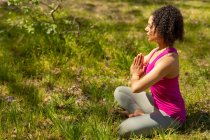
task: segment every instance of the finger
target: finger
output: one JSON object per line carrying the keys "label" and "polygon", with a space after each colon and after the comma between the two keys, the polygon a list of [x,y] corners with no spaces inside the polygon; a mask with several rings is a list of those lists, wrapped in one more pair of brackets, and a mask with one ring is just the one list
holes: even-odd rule
{"label": "finger", "polygon": [[139,53],[138,56],[142,56],[142,53]]}
{"label": "finger", "polygon": [[146,69],[146,66],[143,66],[143,70],[145,73]]}
{"label": "finger", "polygon": [[138,65],[140,65],[142,60],[142,55],[140,54],[138,54]]}
{"label": "finger", "polygon": [[143,68],[144,64],[144,57],[142,55],[141,61],[140,68]]}
{"label": "finger", "polygon": [[140,54],[138,54],[139,59],[140,57],[140,64],[138,65],[142,65],[144,62],[144,57],[141,52]]}
{"label": "finger", "polygon": [[135,57],[136,59],[136,63],[135,64],[139,66],[141,62],[142,54],[140,53]]}
{"label": "finger", "polygon": [[142,64],[144,64],[144,56],[142,54]]}
{"label": "finger", "polygon": [[141,52],[139,55],[138,53],[138,57],[142,57],[142,56]]}
{"label": "finger", "polygon": [[137,57],[135,57],[134,60],[134,65],[137,65]]}

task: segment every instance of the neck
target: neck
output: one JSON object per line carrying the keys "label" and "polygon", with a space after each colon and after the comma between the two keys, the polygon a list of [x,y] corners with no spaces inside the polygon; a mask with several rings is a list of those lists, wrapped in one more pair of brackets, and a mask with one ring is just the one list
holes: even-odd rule
{"label": "neck", "polygon": [[166,48],[171,47],[163,42],[158,42],[158,48],[159,46],[158,50],[162,50]]}

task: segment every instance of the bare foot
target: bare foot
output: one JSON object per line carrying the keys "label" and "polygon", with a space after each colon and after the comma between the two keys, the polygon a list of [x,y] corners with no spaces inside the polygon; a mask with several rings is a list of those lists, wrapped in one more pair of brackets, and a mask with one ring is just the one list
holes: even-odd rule
{"label": "bare foot", "polygon": [[139,109],[136,109],[133,114],[129,114],[128,118],[129,116],[129,118],[139,116],[144,115],[144,112]]}
{"label": "bare foot", "polygon": [[129,117],[129,112],[127,111],[119,111],[117,112],[123,116]]}

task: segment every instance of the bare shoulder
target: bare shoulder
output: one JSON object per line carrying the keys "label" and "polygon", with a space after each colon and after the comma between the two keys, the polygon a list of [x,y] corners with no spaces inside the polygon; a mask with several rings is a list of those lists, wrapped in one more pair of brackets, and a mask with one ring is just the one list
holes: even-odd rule
{"label": "bare shoulder", "polygon": [[175,53],[170,53],[166,55],[165,54],[165,59],[168,59],[169,61],[178,62],[179,59],[177,54]]}
{"label": "bare shoulder", "polygon": [[166,66],[174,67],[173,66],[177,67],[179,63],[179,59],[177,54],[175,53],[171,53],[167,54],[157,61],[157,65],[158,63]]}
{"label": "bare shoulder", "polygon": [[170,53],[164,56],[159,60],[157,61],[158,65],[158,66],[163,72],[168,73],[164,76],[167,78],[172,78],[176,77],[179,73],[179,59],[177,54],[175,53]]}

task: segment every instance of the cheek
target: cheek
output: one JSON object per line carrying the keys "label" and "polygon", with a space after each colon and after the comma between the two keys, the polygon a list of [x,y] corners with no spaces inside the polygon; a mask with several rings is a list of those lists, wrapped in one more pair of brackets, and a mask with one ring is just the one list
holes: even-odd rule
{"label": "cheek", "polygon": [[153,38],[155,37],[155,35],[153,31],[151,31],[150,33],[149,31],[149,36]]}
{"label": "cheek", "polygon": [[156,34],[153,33],[155,32],[151,32],[150,31],[148,40],[151,41],[155,41],[157,37],[156,38]]}
{"label": "cheek", "polygon": [[154,31],[152,30],[150,30],[149,33],[150,36],[154,36]]}

